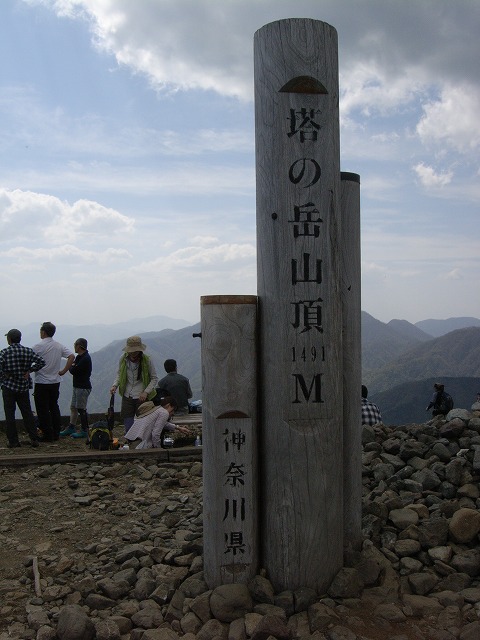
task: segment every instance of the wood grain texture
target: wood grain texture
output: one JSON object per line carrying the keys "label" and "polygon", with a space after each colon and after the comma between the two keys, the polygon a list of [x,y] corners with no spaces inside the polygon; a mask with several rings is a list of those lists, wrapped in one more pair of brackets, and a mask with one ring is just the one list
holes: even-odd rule
{"label": "wood grain texture", "polygon": [[[257,184],[257,255],[260,325],[261,487],[261,540],[262,562],[276,590],[311,587],[323,592],[343,563],[343,422],[341,261],[341,239],[337,40],[335,28],[315,20],[291,19],[267,24],[255,34],[255,105]],[[285,91],[285,87],[304,88],[307,92]],[[316,82],[295,81],[304,77],[313,78]],[[326,92],[314,91],[315,86],[324,88]]]}
{"label": "wood grain texture", "polygon": [[206,581],[210,588],[229,583],[247,583],[258,571],[258,523],[257,420],[257,298],[252,296],[210,296],[201,299],[202,360],[203,404],[202,408],[203,468],[204,572]]}
{"label": "wood grain texture", "polygon": [[360,240],[360,180],[358,174],[341,173],[341,207],[343,238],[342,247],[342,288],[343,344],[343,402],[344,412],[343,435],[344,495],[344,560],[349,563],[354,553],[360,549],[361,543],[362,482],[361,441],[361,263]]}

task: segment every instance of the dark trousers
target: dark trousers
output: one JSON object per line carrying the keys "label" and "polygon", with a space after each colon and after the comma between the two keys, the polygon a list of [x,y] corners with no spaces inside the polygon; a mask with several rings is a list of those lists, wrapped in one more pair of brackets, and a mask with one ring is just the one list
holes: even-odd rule
{"label": "dark trousers", "polygon": [[15,417],[16,406],[17,404],[23,419],[24,427],[32,441],[37,439],[34,416],[32,412],[29,393],[28,391],[18,392],[13,391],[6,388],[2,388],[2,392],[4,407],[6,426],[6,432],[7,438],[10,444],[18,443],[18,434],[16,426]]}
{"label": "dark trousers", "polygon": [[34,389],[34,396],[36,411],[38,416],[40,429],[43,431],[45,440],[58,440],[61,427],[61,417],[58,403],[60,383],[44,384],[40,383],[36,383]]}

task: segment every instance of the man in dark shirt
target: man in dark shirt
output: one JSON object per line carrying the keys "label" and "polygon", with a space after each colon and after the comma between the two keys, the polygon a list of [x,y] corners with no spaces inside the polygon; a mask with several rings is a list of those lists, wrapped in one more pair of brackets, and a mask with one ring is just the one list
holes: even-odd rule
{"label": "man in dark shirt", "polygon": [[[87,349],[88,344],[86,338],[78,338],[74,344],[74,348],[76,355],[75,359],[69,370],[73,377],[73,383],[71,407],[70,422],[67,428],[60,432],[60,436],[64,437],[70,435],[74,438],[84,438],[88,437],[88,426],[87,403],[92,387],[90,379],[92,371],[92,363],[90,355]],[[81,429],[77,431],[76,426],[79,415],[80,417]]]}
{"label": "man in dark shirt", "polygon": [[175,415],[183,415],[189,413],[188,401],[193,395],[188,378],[182,375],[177,373],[177,362],[173,359],[167,359],[164,363],[164,367],[167,375],[159,381],[157,389],[157,394],[159,398],[162,396],[172,396],[178,406],[175,411]]}
{"label": "man in dark shirt", "polygon": [[20,344],[21,340],[21,332],[17,329],[11,329],[6,335],[9,346],[0,352],[0,377],[6,422],[6,432],[9,448],[20,447],[20,443],[16,426],[15,418],[16,404],[20,410],[23,420],[25,429],[29,435],[32,447],[38,447],[38,440],[33,413],[31,408],[29,390],[33,386],[29,373],[40,370],[45,364],[45,360],[39,356],[31,349]]}

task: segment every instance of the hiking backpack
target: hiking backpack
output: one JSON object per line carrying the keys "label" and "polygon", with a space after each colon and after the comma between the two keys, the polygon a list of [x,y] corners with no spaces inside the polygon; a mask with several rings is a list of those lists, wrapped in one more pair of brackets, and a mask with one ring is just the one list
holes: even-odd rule
{"label": "hiking backpack", "polygon": [[453,399],[450,394],[446,393],[447,392],[442,392],[441,397],[438,398],[435,409],[446,415],[449,411],[453,409],[454,405]]}
{"label": "hiking backpack", "polygon": [[106,421],[102,420],[95,423],[90,427],[90,448],[104,451],[111,449],[111,440],[112,442],[111,434]]}

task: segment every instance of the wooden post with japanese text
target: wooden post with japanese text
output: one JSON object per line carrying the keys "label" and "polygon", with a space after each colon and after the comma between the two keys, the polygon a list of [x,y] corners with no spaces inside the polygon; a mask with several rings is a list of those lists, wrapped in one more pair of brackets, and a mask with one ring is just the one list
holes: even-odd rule
{"label": "wooden post with japanese text", "polygon": [[209,588],[229,583],[246,583],[258,572],[257,437],[257,296],[229,296],[201,296],[202,421],[203,473],[204,576]]}
{"label": "wooden post with japanese text", "polygon": [[309,19],[288,19],[267,24],[256,32],[254,42],[257,203],[257,245],[258,291],[260,310],[260,352],[259,387],[261,438],[261,548],[262,564],[276,591],[310,586],[322,594],[343,564],[343,411],[342,388],[342,307],[340,278],[341,246],[337,33],[333,27],[323,22]]}

